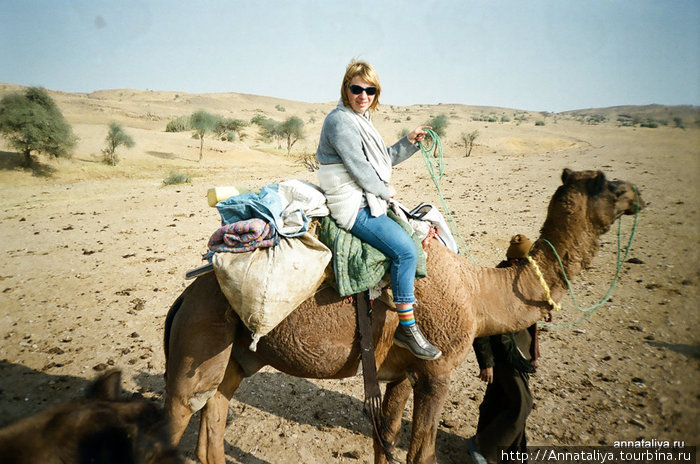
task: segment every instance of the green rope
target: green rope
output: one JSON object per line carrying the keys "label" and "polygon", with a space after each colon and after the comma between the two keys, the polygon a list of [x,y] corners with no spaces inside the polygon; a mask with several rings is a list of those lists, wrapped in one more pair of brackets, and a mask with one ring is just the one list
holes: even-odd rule
{"label": "green rope", "polygon": [[[437,133],[431,129],[424,129],[432,141],[430,146],[426,147],[423,142],[418,143],[422,154],[429,174],[436,188],[444,211],[448,221],[448,225],[453,235],[459,238],[462,248],[474,264],[478,264],[468,250],[465,242],[460,233],[455,221],[444,197],[440,185],[440,181],[445,171],[442,143]],[[458,250],[460,249],[458,244]]]}
{"label": "green rope", "polygon": [[639,197],[637,191],[636,186],[632,186],[635,194],[636,205],[632,228],[628,242],[623,257],[621,254],[621,229],[622,217],[618,218],[617,241],[617,255],[616,270],[610,286],[603,298],[598,302],[586,308],[581,308],[578,304],[574,295],[572,286],[567,276],[561,259],[554,246],[547,240],[541,238],[535,241],[541,241],[547,244],[553,251],[558,262],[568,289],[569,294],[575,309],[585,314],[579,319],[568,323],[558,324],[553,324],[542,322],[537,323],[541,325],[553,328],[568,328],[577,325],[590,317],[611,298],[619,276],[620,270],[628,255],[631,247],[632,241],[636,231],[640,206]]}
{"label": "green rope", "polygon": [[[576,301],[572,286],[567,276],[561,259],[554,246],[548,240],[541,238],[534,242],[541,241],[549,245],[554,253],[566,282],[569,294],[575,309],[585,314],[581,318],[572,322],[561,324],[553,324],[542,322],[537,323],[552,328],[567,328],[578,324],[588,319],[611,298],[616,285],[623,262],[627,259],[636,230],[640,205],[639,198],[636,186],[632,186],[635,194],[636,206],[631,233],[623,256],[621,256],[621,230],[622,216],[618,219],[617,242],[617,257],[616,270],[610,286],[603,298],[597,303],[586,308],[581,308]],[[433,143],[428,147],[421,141],[419,145],[422,154],[429,174],[436,188],[451,231],[458,238],[464,250],[474,264],[478,264],[467,248],[464,240],[459,232],[455,221],[443,195],[440,183],[445,170],[442,143],[436,132],[431,129],[424,129]]]}

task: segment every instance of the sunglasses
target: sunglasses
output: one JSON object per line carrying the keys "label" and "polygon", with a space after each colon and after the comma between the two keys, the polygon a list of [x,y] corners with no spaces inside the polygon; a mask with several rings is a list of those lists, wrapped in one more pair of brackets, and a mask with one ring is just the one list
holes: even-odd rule
{"label": "sunglasses", "polygon": [[365,88],[361,86],[357,85],[350,85],[349,88],[350,92],[354,95],[360,95],[364,90],[368,96],[372,96],[376,94],[378,89],[374,86],[370,86]]}

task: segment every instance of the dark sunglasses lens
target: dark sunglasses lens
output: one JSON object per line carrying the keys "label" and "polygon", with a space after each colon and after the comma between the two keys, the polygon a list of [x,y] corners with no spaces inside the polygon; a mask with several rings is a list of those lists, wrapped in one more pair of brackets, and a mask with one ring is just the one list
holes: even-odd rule
{"label": "dark sunglasses lens", "polygon": [[368,96],[372,96],[375,95],[377,90],[376,87],[372,86],[365,88],[362,87],[358,85],[351,85],[349,88],[352,94],[356,95],[360,95],[364,90],[366,92]]}

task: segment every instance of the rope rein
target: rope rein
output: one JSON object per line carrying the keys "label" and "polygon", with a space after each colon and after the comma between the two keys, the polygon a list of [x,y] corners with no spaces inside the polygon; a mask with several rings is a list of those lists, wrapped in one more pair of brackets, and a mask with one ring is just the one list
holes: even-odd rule
{"label": "rope rein", "polygon": [[431,129],[425,129],[425,131],[433,142],[428,148],[423,142],[419,142],[419,146],[422,154],[429,174],[437,191],[444,211],[448,221],[448,225],[454,236],[458,237],[460,244],[458,250],[464,250],[467,255],[474,264],[478,264],[472,256],[468,249],[464,240],[461,235],[451,212],[444,197],[440,184],[445,169],[442,143],[437,133]]}
{"label": "rope rein", "polygon": [[[552,328],[567,328],[579,324],[590,317],[611,298],[618,279],[623,262],[627,259],[636,230],[640,208],[640,203],[637,188],[633,185],[636,203],[632,229],[624,254],[622,256],[621,235],[621,229],[622,217],[618,218],[617,241],[617,255],[616,270],[609,289],[600,301],[586,308],[581,308],[578,304],[574,295],[572,286],[567,276],[561,259],[554,246],[548,240],[541,238],[537,239],[533,244],[539,241],[546,243],[553,251],[558,263],[567,286],[569,295],[575,309],[585,314],[581,318],[572,322],[561,324],[553,324],[542,322],[537,323]],[[431,129],[424,129],[433,142],[430,146],[426,146],[423,141],[418,143],[429,174],[437,191],[451,231],[459,239],[461,247],[457,249],[463,249],[474,264],[478,264],[469,251],[464,240],[461,235],[451,212],[444,197],[440,184],[445,169],[442,143],[437,133]],[[544,290],[547,301],[556,311],[560,310],[562,306],[553,301],[550,290],[538,265],[529,255],[527,260],[532,264],[536,274]]]}
{"label": "rope rein", "polygon": [[635,210],[632,228],[630,234],[625,250],[624,255],[622,255],[621,236],[621,231],[622,217],[618,218],[617,239],[617,247],[616,270],[609,289],[600,301],[586,308],[581,308],[578,304],[574,295],[572,286],[566,274],[561,258],[552,244],[548,240],[540,238],[534,242],[541,241],[547,244],[553,251],[557,260],[568,289],[568,292],[574,308],[585,314],[579,319],[571,322],[560,324],[553,324],[542,322],[537,323],[552,328],[567,328],[578,324],[589,318],[602,306],[611,298],[617,282],[622,265],[626,261],[637,228],[640,205],[639,197],[636,186],[632,186],[635,196]]}

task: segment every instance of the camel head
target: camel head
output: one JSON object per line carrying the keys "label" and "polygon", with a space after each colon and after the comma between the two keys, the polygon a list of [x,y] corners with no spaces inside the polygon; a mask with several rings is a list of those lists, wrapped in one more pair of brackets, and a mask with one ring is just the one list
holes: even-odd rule
{"label": "camel head", "polygon": [[[640,194],[632,184],[624,181],[616,180],[609,181],[603,172],[590,170],[586,171],[575,171],[565,168],[562,173],[562,184],[555,194],[550,205],[549,217],[568,217],[586,221],[596,235],[606,233],[614,221],[623,215],[632,215],[645,206]],[[581,218],[581,212],[585,216]]]}

